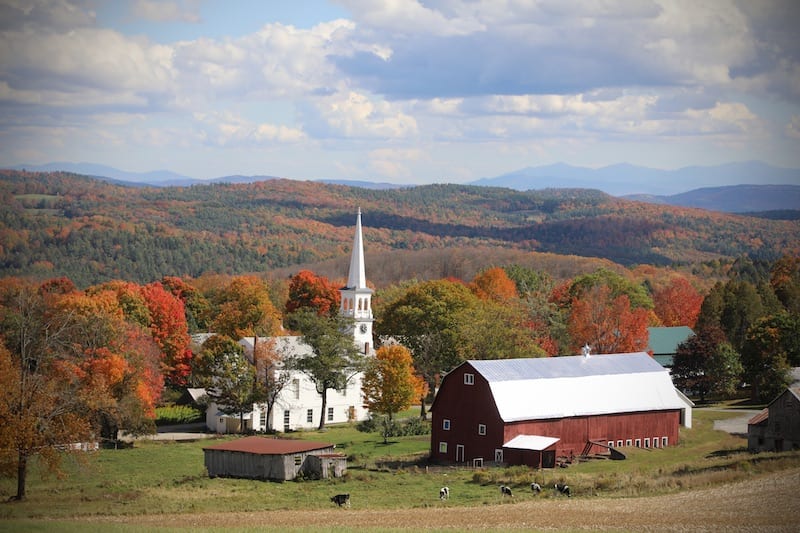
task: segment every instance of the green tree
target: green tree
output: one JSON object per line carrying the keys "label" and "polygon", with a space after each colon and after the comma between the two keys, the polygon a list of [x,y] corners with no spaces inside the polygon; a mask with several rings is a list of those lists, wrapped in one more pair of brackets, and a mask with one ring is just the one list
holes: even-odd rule
{"label": "green tree", "polygon": [[774,398],[790,384],[791,378],[786,346],[788,341],[796,344],[796,330],[791,332],[793,339],[789,341],[786,329],[791,328],[789,317],[785,313],[778,316],[764,317],[756,321],[748,330],[746,336],[742,353],[742,362],[744,369],[744,377],[751,387],[752,399],[756,401],[768,401]]}
{"label": "green tree", "polygon": [[633,282],[619,274],[602,267],[593,273],[577,276],[571,284],[569,290],[571,298],[581,298],[593,288],[602,286],[609,287],[611,298],[616,298],[622,295],[626,295],[632,308],[642,308],[651,311],[654,307],[653,300],[644,286]]}
{"label": "green tree", "polygon": [[245,432],[244,413],[251,411],[256,400],[255,387],[255,369],[246,358],[242,346],[228,337],[216,335],[207,340],[203,345],[201,357],[207,370],[207,376],[204,383],[207,395],[219,408],[224,414],[238,414],[240,419],[239,432]]}
{"label": "green tree", "polygon": [[[680,389],[689,391],[699,396],[702,403],[714,389],[714,377],[711,371],[713,358],[719,353],[720,346],[727,342],[723,331],[718,327],[709,326],[691,337],[677,347],[672,369],[672,379]],[[724,356],[728,355],[727,349],[719,355]]]}
{"label": "green tree", "polygon": [[705,372],[709,376],[711,383],[711,392],[721,398],[729,398],[734,396],[740,383],[744,371],[740,355],[729,342],[723,342],[718,344],[716,349],[707,360],[707,367]]}
{"label": "green tree", "polygon": [[289,368],[293,368],[305,373],[314,384],[321,398],[319,430],[324,428],[327,403],[327,394],[329,390],[342,390],[354,375],[363,369],[364,357],[355,345],[351,332],[352,320],[337,315],[331,316],[320,316],[315,308],[302,307],[286,317],[290,328],[300,332],[302,341],[312,348],[312,355],[290,359],[284,362]]}

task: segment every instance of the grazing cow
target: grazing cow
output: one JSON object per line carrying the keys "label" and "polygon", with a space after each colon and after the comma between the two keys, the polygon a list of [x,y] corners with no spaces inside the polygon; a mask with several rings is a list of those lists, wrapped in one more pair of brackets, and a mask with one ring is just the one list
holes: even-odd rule
{"label": "grazing cow", "polygon": [[439,496],[441,500],[445,500],[449,499],[449,488],[447,486],[440,488]]}
{"label": "grazing cow", "polygon": [[539,494],[540,493],[542,489],[540,485],[538,483],[534,482],[532,483],[531,484],[531,489],[535,494]]}
{"label": "grazing cow", "polygon": [[512,491],[510,487],[503,485],[501,486],[500,487],[500,491],[502,496],[506,496],[513,497]]}
{"label": "grazing cow", "polygon": [[330,498],[332,502],[336,504],[340,507],[344,506],[346,507],[350,507],[350,496],[348,492],[344,494],[338,494]]}
{"label": "grazing cow", "polygon": [[570,497],[570,489],[568,485],[556,483],[554,486],[555,490],[562,494],[567,495],[565,496]]}

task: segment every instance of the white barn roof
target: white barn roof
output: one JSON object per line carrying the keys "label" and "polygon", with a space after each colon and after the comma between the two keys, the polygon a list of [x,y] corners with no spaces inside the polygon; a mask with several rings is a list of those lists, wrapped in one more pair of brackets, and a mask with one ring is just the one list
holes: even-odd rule
{"label": "white barn roof", "polygon": [[527,420],[597,415],[628,412],[683,409],[690,407],[681,397],[673,385],[667,370],[646,353],[640,353],[501,360],[471,360],[467,362],[488,382],[501,419],[507,422]]}

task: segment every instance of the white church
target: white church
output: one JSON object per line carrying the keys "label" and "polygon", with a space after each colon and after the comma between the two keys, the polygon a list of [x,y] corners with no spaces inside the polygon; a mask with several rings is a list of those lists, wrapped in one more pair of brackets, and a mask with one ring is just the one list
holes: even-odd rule
{"label": "white church", "polygon": [[[267,404],[254,404],[251,412],[245,415],[246,430],[264,431],[270,428],[277,431],[288,431],[302,429],[315,429],[319,424],[322,400],[313,382],[303,372],[291,371],[286,385],[273,406],[270,421],[267,417]],[[367,356],[374,356],[372,328],[373,322],[371,299],[373,292],[366,284],[360,208],[357,217],[347,285],[341,289],[340,314],[355,321],[352,333],[356,346]],[[325,424],[331,424],[364,420],[370,413],[363,407],[362,386],[363,373],[356,373],[350,378],[344,390],[328,390],[325,418]],[[303,343],[300,336],[280,336],[268,338],[244,338],[239,341],[245,350],[245,354],[252,363],[255,343],[273,341],[277,353],[292,357],[312,356],[311,347]],[[219,433],[239,432],[239,414],[227,415],[219,410],[218,406],[212,403],[206,411],[206,424],[209,430]],[[205,393],[194,389],[191,394],[196,396]]]}

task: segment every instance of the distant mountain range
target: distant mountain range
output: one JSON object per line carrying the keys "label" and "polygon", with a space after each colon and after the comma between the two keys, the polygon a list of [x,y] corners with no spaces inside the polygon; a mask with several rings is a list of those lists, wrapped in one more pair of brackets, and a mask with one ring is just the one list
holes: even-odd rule
{"label": "distant mountain range", "polygon": [[[495,177],[476,180],[466,185],[501,187],[520,191],[567,188],[600,190],[608,194],[646,202],[729,212],[755,212],[785,210],[800,210],[800,169],[782,168],[755,161],[706,167],[694,166],[671,170],[663,170],[624,164],[614,165],[595,169],[564,164],[530,167]],[[186,186],[215,183],[251,183],[279,178],[268,175],[232,175],[209,179],[197,179],[167,170],[159,170],[141,173],[124,171],[108,166],[89,163],[56,162],[43,165],[16,165],[13,169],[45,172],[63,171],[92,176],[116,183],[132,186]],[[389,183],[351,180],[318,179],[312,181],[370,189],[393,189],[407,186]]]}

